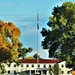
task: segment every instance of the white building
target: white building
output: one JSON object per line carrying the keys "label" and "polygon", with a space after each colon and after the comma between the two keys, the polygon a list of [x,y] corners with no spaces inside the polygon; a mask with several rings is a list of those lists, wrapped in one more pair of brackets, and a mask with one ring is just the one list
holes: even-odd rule
{"label": "white building", "polygon": [[54,60],[44,59],[40,59],[37,64],[37,60],[35,59],[27,59],[25,60],[19,60],[23,63],[19,65],[15,64],[17,63],[13,63],[6,65],[5,66],[6,71],[8,71],[3,75],[54,75],[54,74],[51,70],[49,73],[49,68],[52,66],[59,65],[59,66],[61,70],[61,75],[73,75],[71,73],[71,69],[67,68],[66,69],[65,62],[64,60],[63,62],[60,60]]}

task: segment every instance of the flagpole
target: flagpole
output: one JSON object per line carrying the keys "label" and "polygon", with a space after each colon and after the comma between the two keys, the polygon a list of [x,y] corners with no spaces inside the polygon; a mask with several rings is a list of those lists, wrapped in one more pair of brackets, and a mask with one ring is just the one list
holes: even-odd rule
{"label": "flagpole", "polygon": [[38,53],[39,55],[38,48],[38,37],[39,25],[39,14],[37,9],[37,67],[38,69],[39,60]]}

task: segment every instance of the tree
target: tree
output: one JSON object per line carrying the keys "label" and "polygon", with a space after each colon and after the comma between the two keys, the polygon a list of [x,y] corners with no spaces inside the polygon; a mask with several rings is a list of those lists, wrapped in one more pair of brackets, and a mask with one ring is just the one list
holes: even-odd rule
{"label": "tree", "polygon": [[36,59],[38,58],[39,59],[44,59],[39,56],[41,55],[38,55],[37,53],[32,56]]}
{"label": "tree", "polygon": [[52,75],[53,72],[54,74],[55,75],[61,75],[61,69],[58,64],[53,65],[55,66],[51,66],[48,68],[50,75]]}
{"label": "tree", "polygon": [[37,53],[32,56],[36,59],[39,58],[40,58],[40,57]]}
{"label": "tree", "polygon": [[20,42],[19,38],[21,33],[19,28],[18,28],[11,22],[6,23],[0,20],[0,74],[4,74],[6,72],[5,69],[4,63],[8,63],[7,64],[10,62],[16,62],[18,65],[19,61],[18,58],[19,56],[23,56],[23,59],[27,53],[32,51],[32,48],[27,48],[29,49],[21,47],[24,45]]}
{"label": "tree", "polygon": [[36,59],[32,56],[28,56],[24,59]]}
{"label": "tree", "polygon": [[28,53],[32,52],[32,48],[30,46],[28,49],[22,46],[24,45],[20,42],[18,44],[19,47],[18,50],[20,53],[19,52],[19,57],[22,57],[20,58],[25,59],[27,54]]}
{"label": "tree", "polygon": [[0,20],[0,62],[7,61],[7,60],[12,61],[16,61],[14,62],[18,61],[18,54],[19,56],[18,48],[19,38],[21,33],[19,29],[20,28],[18,28],[12,23],[11,22],[5,23],[4,22]]}
{"label": "tree", "polygon": [[49,29],[43,28],[41,32],[41,33],[44,38],[44,40],[42,42],[43,49],[48,49],[49,51],[48,50],[49,54],[49,57],[56,57],[62,60],[68,61],[67,62],[66,66],[69,67],[73,67],[71,68],[75,67],[75,3],[69,2],[64,2],[61,6],[57,6],[53,8],[52,16],[49,17],[49,22],[47,24],[49,27]]}
{"label": "tree", "polygon": [[24,58],[27,53],[29,52],[29,54],[32,50],[32,49],[30,46],[28,49],[22,46],[24,45],[20,42],[19,38],[21,33],[19,28],[16,27],[12,22],[4,23],[4,22],[0,20],[0,62],[7,62],[5,61],[13,62],[17,62],[18,61],[18,57],[22,56]]}
{"label": "tree", "polygon": [[6,71],[4,64],[5,63],[0,63],[0,74],[3,75],[4,75],[4,74]]}

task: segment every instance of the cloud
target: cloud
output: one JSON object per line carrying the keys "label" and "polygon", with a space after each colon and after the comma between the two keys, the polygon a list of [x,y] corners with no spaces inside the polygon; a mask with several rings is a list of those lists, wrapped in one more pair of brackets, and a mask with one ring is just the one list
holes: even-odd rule
{"label": "cloud", "polygon": [[31,35],[35,33],[37,28],[36,27],[36,20],[34,16],[32,15],[19,15],[13,14],[15,15],[10,16],[12,15],[8,16],[3,16],[1,19],[5,22],[13,22],[19,29],[20,27],[20,29],[22,33],[23,34],[20,34],[24,36],[25,35],[29,36],[27,35]]}
{"label": "cloud", "polygon": [[[27,15],[18,15],[14,14],[11,16],[10,14],[9,19],[10,17],[13,21],[21,23],[23,22],[24,23],[29,24],[36,21],[36,20],[35,16]],[[8,16],[7,15],[7,17],[8,17]]]}
{"label": "cloud", "polygon": [[[39,54],[41,58],[45,59],[49,59],[48,56],[48,51],[46,50],[41,50],[43,49],[39,50],[38,51],[38,56]],[[37,53],[37,49],[36,52],[34,49],[32,52],[27,55],[28,56],[32,56]]]}
{"label": "cloud", "polygon": [[[36,16],[32,15],[20,15],[16,14],[18,15],[14,14],[13,15],[5,16],[1,18],[6,22],[12,22],[18,27],[19,27],[22,33],[21,35],[24,36],[25,35],[29,36],[36,33],[37,29],[37,20]],[[41,30],[42,25],[43,27],[42,23],[45,24],[44,21],[45,23],[46,17],[47,16],[43,15],[41,16],[40,17],[40,26],[39,26]]]}
{"label": "cloud", "polygon": [[31,25],[33,22],[17,22],[18,25],[23,26]]}
{"label": "cloud", "polygon": [[25,35],[29,36],[27,35],[31,35],[35,33],[36,33],[37,25],[36,26],[36,21],[34,17],[35,16],[26,16],[22,17],[16,21],[16,24],[18,27],[19,25],[22,32],[23,37]]}
{"label": "cloud", "polygon": [[2,18],[1,19],[5,20],[7,22],[12,22],[17,24],[18,25],[24,26],[33,24],[35,19],[34,18],[30,16],[20,15],[12,14],[14,15],[8,14],[10,15],[6,14],[0,14],[0,15]]}
{"label": "cloud", "polygon": [[48,50],[40,50],[38,51],[40,56],[45,59],[48,59]]}
{"label": "cloud", "polygon": [[28,27],[24,29],[26,30],[22,30],[22,36],[26,35],[24,36],[30,36],[35,33],[36,33],[36,29],[35,29],[30,26],[26,26]]}

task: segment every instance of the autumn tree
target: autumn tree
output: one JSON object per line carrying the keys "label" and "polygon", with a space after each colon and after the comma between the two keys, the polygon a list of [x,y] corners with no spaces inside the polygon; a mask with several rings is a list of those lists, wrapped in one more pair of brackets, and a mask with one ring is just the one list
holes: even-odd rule
{"label": "autumn tree", "polygon": [[50,29],[43,28],[41,32],[41,33],[44,38],[43,42],[42,40],[42,45],[43,49],[48,49],[49,55],[49,57],[52,57],[59,58],[59,59],[67,61],[67,62],[66,66],[69,67],[70,67],[74,68],[75,66],[75,3],[69,2],[64,2],[61,6],[57,6],[53,8],[52,14],[53,15],[49,17],[49,22],[47,24],[49,28]]}
{"label": "autumn tree", "polygon": [[20,42],[19,38],[21,33],[19,28],[18,28],[11,22],[6,23],[0,20],[0,73],[1,75],[5,73],[6,72],[5,69],[4,63],[12,62],[16,62],[18,65],[19,61],[20,60],[18,60],[21,55],[23,58],[25,57],[27,53],[32,51],[32,49],[30,46],[28,49],[22,46],[24,45]]}
{"label": "autumn tree", "polygon": [[18,48],[19,38],[21,33],[19,29],[20,28],[18,28],[12,23],[11,22],[5,23],[2,21],[0,21],[0,62],[7,61],[7,60],[10,61],[18,61],[18,54],[19,56]]}

